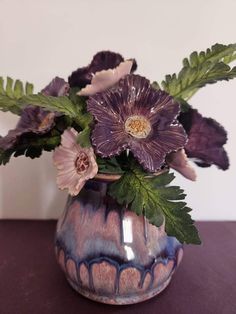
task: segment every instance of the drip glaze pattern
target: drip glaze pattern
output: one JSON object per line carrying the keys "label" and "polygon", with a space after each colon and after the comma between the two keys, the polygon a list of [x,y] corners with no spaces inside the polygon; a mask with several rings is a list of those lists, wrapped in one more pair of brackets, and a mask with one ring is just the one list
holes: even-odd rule
{"label": "drip glaze pattern", "polygon": [[58,262],[72,287],[84,296],[99,302],[111,304],[130,304],[144,301],[159,293],[168,285],[175,270],[182,258],[183,252],[182,245],[173,237],[168,237],[165,232],[164,225],[158,228],[152,225],[142,216],[137,216],[134,212],[124,209],[107,195],[108,182],[101,182],[94,180],[88,182],[78,196],[69,197],[64,213],[58,222],[55,243],[56,254]]}

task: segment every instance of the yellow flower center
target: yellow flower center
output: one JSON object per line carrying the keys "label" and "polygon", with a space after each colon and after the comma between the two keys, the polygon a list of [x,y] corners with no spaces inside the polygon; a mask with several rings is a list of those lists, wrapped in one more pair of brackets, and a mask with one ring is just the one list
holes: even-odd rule
{"label": "yellow flower center", "polygon": [[146,138],[149,134],[151,130],[151,126],[150,123],[144,116],[134,115],[135,116],[131,116],[126,120],[125,125],[125,130],[126,132],[134,137],[139,138]]}
{"label": "yellow flower center", "polygon": [[81,173],[85,172],[88,168],[90,163],[89,162],[89,158],[85,152],[80,152],[77,157],[75,161],[75,167],[77,171],[77,173]]}

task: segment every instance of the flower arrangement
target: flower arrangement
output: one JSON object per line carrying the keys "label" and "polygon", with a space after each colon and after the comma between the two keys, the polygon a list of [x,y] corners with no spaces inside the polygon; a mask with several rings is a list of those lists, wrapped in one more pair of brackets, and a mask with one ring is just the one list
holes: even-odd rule
{"label": "flower arrangement", "polygon": [[67,189],[70,195],[75,196],[80,192],[87,180],[92,179],[101,174],[116,174],[120,178],[109,185],[108,195],[117,202],[140,215],[144,215],[153,225],[160,226],[164,221],[167,234],[175,237],[182,243],[201,244],[200,238],[189,213],[191,209],[182,201],[185,197],[183,190],[170,184],[174,178],[171,168],[179,172],[188,179],[195,180],[196,174],[190,163],[191,158],[198,166],[207,167],[214,165],[223,170],[229,169],[229,162],[227,154],[223,147],[227,140],[227,134],[223,127],[213,119],[204,117],[190,105],[189,100],[203,86],[223,80],[229,80],[236,77],[236,67],[230,67],[229,63],[236,59],[236,44],[225,45],[216,44],[204,52],[193,52],[190,57],[183,60],[183,67],[178,74],[167,75],[160,85],[156,82],[151,82],[146,78],[136,74],[137,66],[135,59],[124,59],[120,54],[108,51],[103,51],[96,54],[89,65],[78,69],[69,76],[68,81],[57,77],[38,94],[33,94],[33,85],[28,83],[24,84],[18,80],[14,81],[8,77],[5,85],[3,78],[0,78],[0,110],[9,111],[20,116],[19,122],[14,130],[10,130],[5,137],[0,137],[0,164],[6,165],[12,156],[16,157],[22,155],[32,158],[39,157],[43,151],[54,151],[53,156],[54,163],[58,171],[57,182],[59,189]]}

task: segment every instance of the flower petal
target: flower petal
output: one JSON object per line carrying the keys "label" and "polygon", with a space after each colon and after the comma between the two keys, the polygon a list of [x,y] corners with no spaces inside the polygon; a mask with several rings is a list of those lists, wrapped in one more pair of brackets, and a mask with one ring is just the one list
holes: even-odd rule
{"label": "flower petal", "polygon": [[103,70],[99,72],[96,72],[91,81],[91,84],[88,85],[79,92],[78,95],[83,96],[90,96],[103,91],[116,84],[120,79],[126,75],[130,74],[132,68],[133,62],[132,60],[126,60],[128,61],[121,62],[117,67],[113,69]]}
{"label": "flower petal", "polygon": [[95,147],[96,153],[103,157],[109,157],[114,155],[118,155],[124,150],[128,147],[128,142],[127,144],[126,138],[123,132],[123,130],[119,124],[106,123],[105,126],[102,124],[96,124],[92,133],[92,137],[91,137],[93,144]]}
{"label": "flower petal", "polygon": [[223,146],[227,141],[227,134],[224,128],[219,123],[212,119],[203,117],[196,109],[190,109],[186,112],[180,114],[179,119],[180,123],[184,126],[188,135],[188,141],[185,150],[188,157],[197,159],[196,163],[200,166],[207,167],[213,164],[224,170],[228,169],[229,165],[229,162],[227,154],[223,147]]}
{"label": "flower petal", "polygon": [[182,127],[178,125],[170,126],[149,139],[138,141],[130,140],[129,146],[132,152],[144,169],[151,172],[154,172],[161,168],[164,164],[166,155],[171,152],[183,147],[186,142],[186,135]]}
{"label": "flower petal", "polygon": [[68,79],[71,88],[72,87],[79,87],[83,88],[84,87],[91,82],[93,76],[96,72],[104,70],[112,69],[116,67],[122,62],[124,61],[123,57],[120,54],[108,51],[101,51],[96,54],[93,58],[92,62],[86,67],[80,68],[73,72],[72,73]]}
{"label": "flower petal", "polygon": [[59,77],[55,77],[41,92],[45,95],[57,97],[58,96],[63,96],[67,94],[69,90],[69,84],[63,79]]}
{"label": "flower petal", "polygon": [[188,161],[187,155],[185,153],[184,149],[181,149],[176,152],[172,152],[166,157],[166,161],[169,166],[174,169],[180,173],[188,179],[194,181],[196,180],[196,174],[195,170],[190,164]]}
{"label": "flower petal", "polygon": [[[69,194],[73,195],[77,195],[80,191],[84,185],[87,180],[94,177],[98,171],[98,166],[96,162],[94,153],[92,148],[82,148],[76,141],[78,134],[75,130],[71,128],[64,131],[62,138],[61,145],[55,149],[53,156],[54,163],[58,170],[57,182],[59,189],[68,189]],[[82,158],[86,157],[87,167],[82,172],[80,166],[78,166],[77,161],[81,156],[82,153]]]}

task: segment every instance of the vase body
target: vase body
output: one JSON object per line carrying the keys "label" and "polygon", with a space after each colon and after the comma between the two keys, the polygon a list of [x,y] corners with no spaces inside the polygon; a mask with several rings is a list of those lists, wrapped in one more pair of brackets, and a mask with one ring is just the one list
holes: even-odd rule
{"label": "vase body", "polygon": [[166,236],[164,225],[158,228],[148,223],[145,217],[137,215],[133,212],[121,207],[107,195],[108,181],[88,181],[78,196],[69,198],[63,215],[58,221],[55,242],[55,246],[57,259],[71,286],[81,294],[89,298],[103,303],[114,304],[129,304],[141,302],[154,296],[162,291],[168,285],[175,270],[182,258],[183,252],[181,244],[173,237]]}

